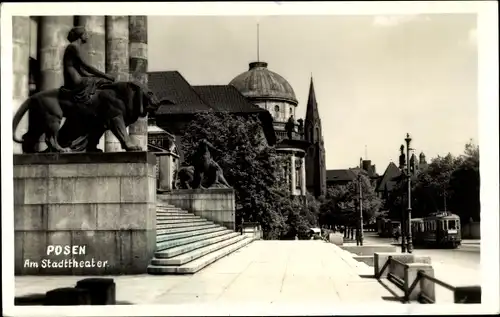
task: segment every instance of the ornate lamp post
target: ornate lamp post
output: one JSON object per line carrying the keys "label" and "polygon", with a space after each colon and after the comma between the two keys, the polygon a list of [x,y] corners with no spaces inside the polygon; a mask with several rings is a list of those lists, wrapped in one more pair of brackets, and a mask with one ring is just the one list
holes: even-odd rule
{"label": "ornate lamp post", "polygon": [[[402,253],[406,253],[406,224],[405,226],[406,217],[405,213],[402,209],[401,214],[401,251]],[[405,148],[404,145],[401,145],[400,150],[399,163],[399,167],[401,170],[401,182],[405,181],[404,180],[405,170],[404,170],[406,162],[406,157],[404,152]],[[401,195],[403,195],[402,192]]]}
{"label": "ornate lamp post", "polygon": [[[400,152],[401,150],[400,161],[400,168],[402,171],[402,175],[406,178],[407,182],[407,193],[408,203],[406,211],[408,212],[403,216],[404,226],[402,226],[403,231],[402,238],[402,253],[412,253],[413,249],[412,237],[411,226],[411,213],[412,209],[411,204],[411,176],[412,174],[410,160],[410,144],[412,140],[408,132],[405,139],[406,145],[406,156],[404,150],[404,145],[401,145]],[[405,247],[405,239],[407,244]]]}
{"label": "ornate lamp post", "polygon": [[359,215],[359,235],[357,240],[357,245],[363,246],[364,235],[363,230],[363,208],[362,204],[363,200],[362,195],[362,180],[361,173],[359,173],[358,176],[358,185],[359,193],[358,197]]}

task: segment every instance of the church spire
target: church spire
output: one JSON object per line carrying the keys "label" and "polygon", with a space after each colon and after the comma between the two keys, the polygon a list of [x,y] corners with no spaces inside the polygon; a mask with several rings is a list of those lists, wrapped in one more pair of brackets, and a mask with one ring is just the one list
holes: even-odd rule
{"label": "church spire", "polygon": [[326,193],[326,173],[325,152],[321,124],[315,92],[312,74],[311,73],[311,78],[307,105],[305,125],[305,139],[313,146],[310,146],[307,152],[306,165],[306,174],[307,178],[306,185],[309,191],[314,194],[315,197],[320,197]]}
{"label": "church spire", "polygon": [[312,121],[316,119],[317,117],[319,120],[319,113],[316,99],[314,87],[312,73],[311,76],[309,92],[307,105],[306,116],[306,120],[310,120]]}

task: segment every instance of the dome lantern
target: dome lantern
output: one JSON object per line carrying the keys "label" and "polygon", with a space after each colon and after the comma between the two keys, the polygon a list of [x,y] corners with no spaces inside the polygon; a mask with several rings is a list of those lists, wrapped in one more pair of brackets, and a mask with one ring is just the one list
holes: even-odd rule
{"label": "dome lantern", "polygon": [[250,99],[255,101],[262,100],[270,100],[285,101],[297,106],[298,102],[295,93],[291,85],[283,77],[267,68],[268,64],[267,62],[258,61],[249,63],[249,70],[235,77],[229,84],[235,87],[241,94]]}

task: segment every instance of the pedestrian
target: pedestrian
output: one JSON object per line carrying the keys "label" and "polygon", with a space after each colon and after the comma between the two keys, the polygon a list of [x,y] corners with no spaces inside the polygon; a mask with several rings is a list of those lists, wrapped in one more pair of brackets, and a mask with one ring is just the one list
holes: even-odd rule
{"label": "pedestrian", "polygon": [[399,243],[399,239],[401,235],[401,227],[399,224],[396,229],[395,228],[393,236],[396,243]]}

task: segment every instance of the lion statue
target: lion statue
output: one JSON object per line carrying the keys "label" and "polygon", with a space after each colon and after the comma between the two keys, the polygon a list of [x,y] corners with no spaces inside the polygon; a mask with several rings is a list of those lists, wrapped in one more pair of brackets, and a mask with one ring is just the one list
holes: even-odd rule
{"label": "lion statue", "polygon": [[215,147],[205,139],[202,139],[199,143],[192,160],[194,165],[190,166],[181,166],[174,174],[173,188],[177,190],[180,186],[180,189],[194,189],[199,188],[204,189],[214,187],[230,187],[223,174],[222,169],[217,162],[214,161],[210,154],[210,149],[216,151]]}
{"label": "lion statue", "polygon": [[[140,84],[132,82],[115,82],[102,85],[92,95],[87,105],[78,105],[68,98],[61,98],[61,89],[54,89],[39,92],[28,98],[19,108],[13,118],[13,135],[14,141],[22,144],[23,153],[34,153],[40,138],[44,133],[49,152],[72,152],[71,147],[80,146],[79,150],[85,150],[89,152],[101,152],[97,147],[99,140],[108,128],[116,136],[125,151],[141,151],[141,147],[133,143],[125,127],[136,122],[139,117],[144,117],[149,113],[154,113],[159,106],[159,102],[153,93]],[[28,110],[28,130],[20,140],[15,135],[16,127]],[[64,125],[60,128],[63,117],[67,118]]]}
{"label": "lion statue", "polygon": [[[172,189],[192,189],[194,180],[195,170],[194,166],[183,166],[174,172],[174,179]],[[214,173],[207,173],[213,175],[206,180],[204,179],[198,188],[204,189],[208,188],[215,187],[229,188],[230,186],[226,180],[220,167],[215,161],[213,166],[212,164],[211,170],[216,172]]]}

